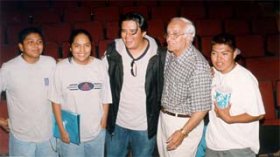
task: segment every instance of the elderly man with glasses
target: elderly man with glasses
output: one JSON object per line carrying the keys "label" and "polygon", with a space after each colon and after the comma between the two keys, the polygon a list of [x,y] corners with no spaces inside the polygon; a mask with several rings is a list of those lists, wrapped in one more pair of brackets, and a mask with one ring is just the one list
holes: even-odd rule
{"label": "elderly man with glasses", "polygon": [[127,13],[120,19],[120,31],[121,39],[117,39],[110,45],[108,47],[105,53],[104,61],[108,66],[108,70],[110,78],[111,87],[113,102],[109,108],[107,126],[106,147],[107,157],[126,157],[126,156],[130,147],[133,157],[152,157],[156,141],[155,135],[157,131],[157,126],[160,109],[160,103],[163,80],[163,72],[166,50],[161,50],[154,39],[146,34],[147,24],[143,16],[137,13]]}
{"label": "elderly man with glasses", "polygon": [[195,36],[195,28],[191,21],[185,18],[179,17],[174,17],[169,23],[167,28],[166,39],[168,45],[167,48],[168,48],[164,70],[164,83],[161,104],[161,109],[158,126],[157,139],[158,148],[160,156],[165,157],[194,157],[203,132],[203,118],[211,108],[211,72],[210,67],[207,61],[203,56],[192,44],[192,42]]}

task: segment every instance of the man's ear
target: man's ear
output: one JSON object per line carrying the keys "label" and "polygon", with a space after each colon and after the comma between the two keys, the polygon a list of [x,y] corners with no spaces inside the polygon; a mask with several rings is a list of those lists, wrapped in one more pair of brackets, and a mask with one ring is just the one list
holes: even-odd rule
{"label": "man's ear", "polygon": [[20,42],[18,45],[18,46],[21,52],[23,52],[23,46]]}
{"label": "man's ear", "polygon": [[142,36],[144,37],[147,33],[145,30],[143,33],[142,31]]}
{"label": "man's ear", "polygon": [[235,59],[239,53],[238,51],[240,51],[236,48],[233,53],[234,53],[234,57],[233,55],[234,59]]}

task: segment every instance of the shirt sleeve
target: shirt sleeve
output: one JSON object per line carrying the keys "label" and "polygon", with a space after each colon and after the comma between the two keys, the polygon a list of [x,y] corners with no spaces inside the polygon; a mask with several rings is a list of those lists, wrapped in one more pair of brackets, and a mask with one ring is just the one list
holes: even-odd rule
{"label": "shirt sleeve", "polygon": [[102,93],[102,103],[105,104],[112,103],[112,99],[111,92],[110,83],[108,71],[106,65],[105,66],[106,62],[102,62],[102,67],[104,72]]}
{"label": "shirt sleeve", "polygon": [[211,109],[211,85],[212,79],[210,71],[210,69],[208,70],[196,70],[191,78],[190,88],[190,100],[192,114],[193,112],[202,111],[207,111]]}
{"label": "shirt sleeve", "polygon": [[52,78],[50,82],[50,87],[48,95],[49,100],[55,103],[60,104],[62,103],[62,87],[60,79],[60,74],[59,69],[57,66],[52,76]]}

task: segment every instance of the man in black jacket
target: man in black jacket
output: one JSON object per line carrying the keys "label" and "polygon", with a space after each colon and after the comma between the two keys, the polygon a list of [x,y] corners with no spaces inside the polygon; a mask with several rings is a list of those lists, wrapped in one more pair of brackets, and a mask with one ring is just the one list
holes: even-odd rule
{"label": "man in black jacket", "polygon": [[130,147],[134,157],[151,157],[154,150],[156,140],[155,135],[157,131],[157,126],[160,108],[160,104],[163,79],[163,72],[165,57],[165,51],[158,47],[156,41],[151,37],[146,35],[147,25],[146,21],[143,16],[137,13],[127,13],[122,17],[120,22],[121,34],[121,39],[117,39],[107,48],[105,57],[103,60],[108,66],[113,102],[110,106],[108,116],[107,126],[106,147],[107,157],[125,157],[128,152],[128,147]]}

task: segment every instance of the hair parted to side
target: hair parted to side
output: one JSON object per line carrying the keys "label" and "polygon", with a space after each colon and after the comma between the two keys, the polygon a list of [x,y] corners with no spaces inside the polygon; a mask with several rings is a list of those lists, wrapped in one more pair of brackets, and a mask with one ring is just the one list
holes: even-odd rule
{"label": "hair parted to side", "polygon": [[38,34],[42,39],[43,41],[44,39],[44,37],[42,32],[39,28],[35,27],[28,27],[24,29],[19,32],[18,37],[18,43],[23,43],[23,42],[28,35],[34,33]]}
{"label": "hair parted to side", "polygon": [[147,30],[148,26],[147,22],[144,17],[144,16],[139,13],[135,12],[129,12],[121,16],[119,24],[120,28],[119,26],[120,29],[122,24],[124,21],[129,21],[131,20],[136,22],[139,27],[140,27],[142,32],[148,31]]}
{"label": "hair parted to side", "polygon": [[231,48],[233,49],[231,50],[236,50],[236,43],[235,38],[232,34],[226,33],[221,33],[213,37],[211,42],[212,46],[216,44],[223,44],[227,45]]}

